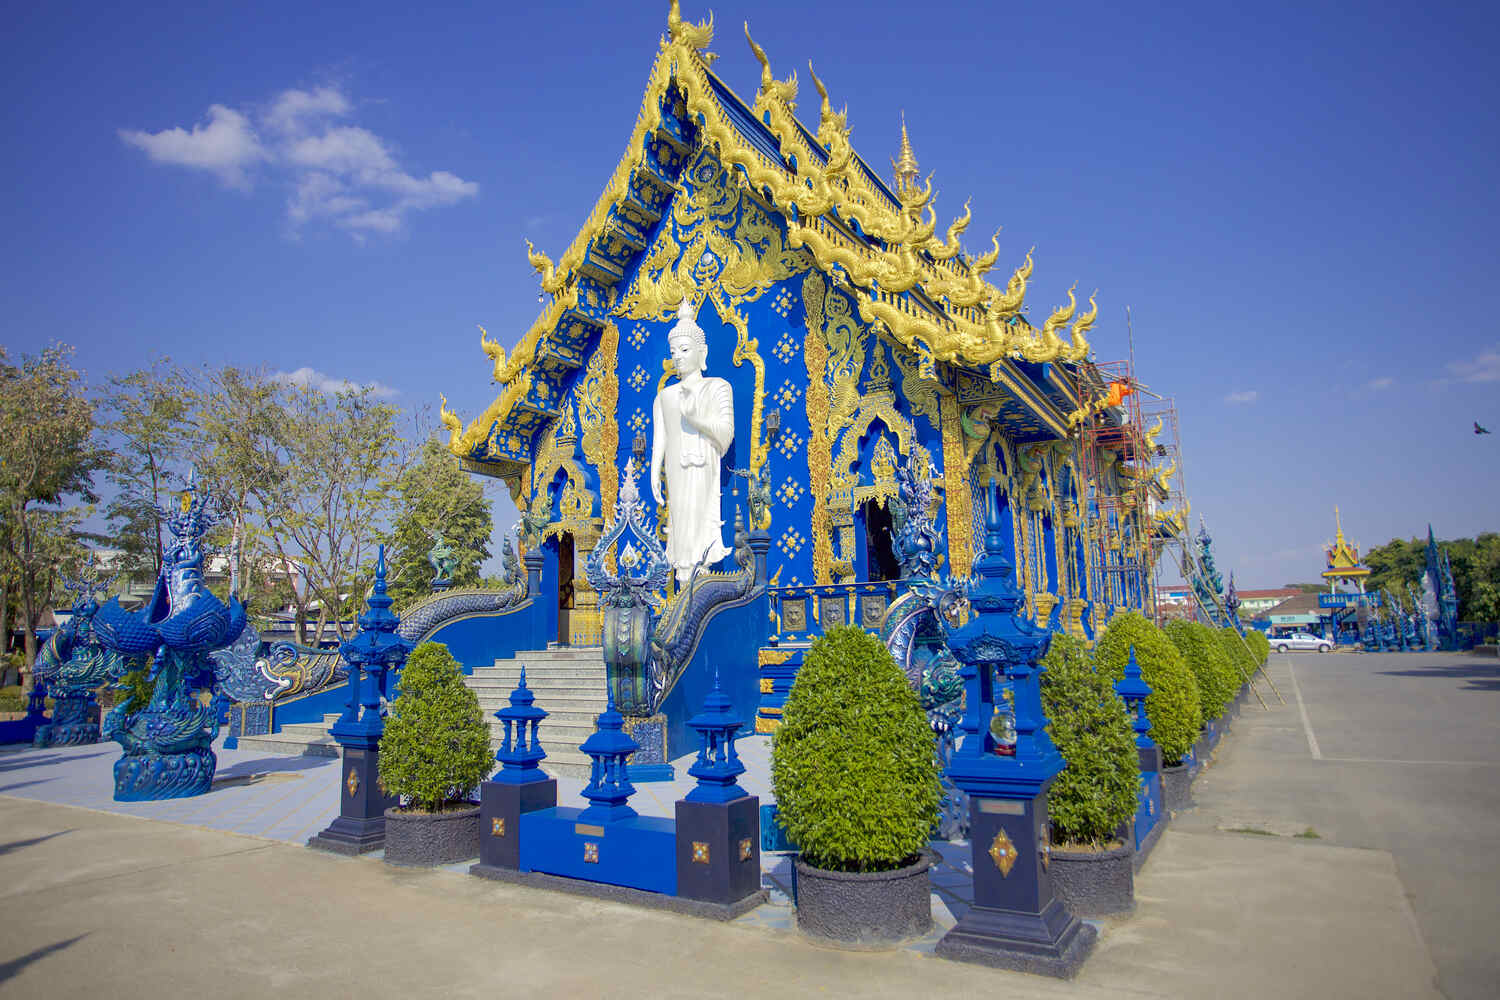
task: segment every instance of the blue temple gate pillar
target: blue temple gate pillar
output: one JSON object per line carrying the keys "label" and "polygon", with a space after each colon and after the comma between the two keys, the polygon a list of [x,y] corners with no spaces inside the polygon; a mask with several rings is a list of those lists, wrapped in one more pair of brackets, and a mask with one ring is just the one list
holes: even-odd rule
{"label": "blue temple gate pillar", "polygon": [[340,784],[340,815],[323,831],[309,839],[308,846],[341,854],[356,855],[380,849],[385,845],[385,810],[399,804],[399,798],[386,794],[379,781],[379,744],[385,727],[380,705],[390,671],[401,669],[412,647],[395,632],[400,620],[389,609],[392,602],[386,591],[384,546],[380,547],[375,582],[366,613],[360,617],[361,632],[339,649],[348,666],[351,698],[342,717],[329,730],[342,749],[342,778]]}
{"label": "blue temple gate pillar", "polygon": [[698,780],[697,786],[675,805],[677,886],[679,896],[719,904],[758,903],[761,890],[759,800],[737,784],[737,776],[746,770],[734,748],[735,733],[744,723],[733,713],[731,701],[720,687],[716,671],[714,684],[700,712],[686,723],[699,734],[699,754],[687,772]]}
{"label": "blue temple gate pillar", "polygon": [[[1051,851],[1046,793],[1064,763],[1047,734],[1040,692],[1041,660],[1051,637],[1026,621],[1013,565],[1003,556],[1003,530],[994,489],[986,489],[986,554],[974,565],[978,581],[969,598],[974,614],[968,623],[950,634],[949,646],[961,665],[966,694],[961,741],[946,772],[951,783],[969,794],[974,903],[936,946],[938,956],[1062,978],[1073,976],[1094,947],[1098,932],[1069,912],[1055,894],[1048,871]],[[1000,755],[995,732],[997,675],[1013,685],[1016,740],[1014,755]]]}
{"label": "blue temple gate pillar", "polygon": [[546,755],[539,742],[539,724],[549,714],[534,705],[534,694],[527,688],[523,664],[517,688],[510,694],[510,704],[494,714],[504,725],[501,749],[495,754],[502,767],[492,778],[481,785],[481,838],[479,862],[470,868],[471,875],[489,876],[502,869],[519,870],[521,815],[538,810],[555,808],[557,801],[557,782],[539,768]]}
{"label": "blue temple gate pillar", "polygon": [[1149,736],[1150,723],[1146,711],[1146,700],[1152,688],[1143,680],[1132,645],[1123,678],[1113,686],[1127,706],[1132,721],[1139,766],[1138,808],[1131,822],[1135,855],[1134,867],[1138,870],[1158,841],[1168,821],[1168,813],[1164,806],[1164,792],[1161,771],[1161,750]]}

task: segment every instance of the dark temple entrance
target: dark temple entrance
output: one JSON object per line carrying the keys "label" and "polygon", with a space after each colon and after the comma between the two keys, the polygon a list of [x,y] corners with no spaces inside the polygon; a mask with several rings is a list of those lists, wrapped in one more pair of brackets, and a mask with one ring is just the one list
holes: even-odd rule
{"label": "dark temple entrance", "polygon": [[575,588],[574,583],[575,561],[574,539],[570,533],[561,533],[558,537],[558,630],[557,641],[559,645],[570,645],[570,617],[575,601]]}

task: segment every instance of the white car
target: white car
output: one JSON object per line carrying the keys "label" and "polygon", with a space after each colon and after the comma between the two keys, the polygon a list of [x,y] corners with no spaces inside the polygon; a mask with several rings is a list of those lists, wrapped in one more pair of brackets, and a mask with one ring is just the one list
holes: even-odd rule
{"label": "white car", "polygon": [[1307,633],[1295,633],[1269,639],[1272,650],[1284,653],[1294,650],[1315,650],[1319,652],[1329,652],[1332,646],[1329,640]]}

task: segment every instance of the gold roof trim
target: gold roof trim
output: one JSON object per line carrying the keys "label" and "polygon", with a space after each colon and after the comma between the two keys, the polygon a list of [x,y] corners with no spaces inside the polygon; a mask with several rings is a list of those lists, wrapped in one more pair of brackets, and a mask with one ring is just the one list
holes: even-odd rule
{"label": "gold roof trim", "polygon": [[[938,360],[983,368],[1008,357],[1032,361],[1083,361],[1090,347],[1083,335],[1097,316],[1097,306],[1074,325],[1067,343],[1055,333],[1064,320],[1038,331],[1019,315],[1033,266],[1031,250],[1002,290],[983,280],[999,257],[998,237],[992,238],[993,251],[974,258],[962,252],[959,239],[971,220],[969,204],[938,241],[931,178],[920,188],[914,183],[893,198],[850,146],[846,112],[834,112],[823,82],[812,75],[821,99],[816,151],[807,141],[808,131],[795,119],[796,74],[777,82],[763,50],[745,33],[763,70],[753,115],[766,118],[787,162],[779,162],[748,144],[728,119],[711,85],[713,54],[702,51],[713,39],[713,19],[696,24],[682,19],[678,0],[669,0],[668,35],[660,40],[632,135],[615,170],[577,236],[556,262],[527,242],[527,257],[552,299],[501,366],[495,355],[495,378],[507,388],[449,447],[465,455],[524,392],[518,389],[540,343],[565,311],[577,305],[576,275],[588,249],[629,194],[631,176],[643,166],[647,138],[660,127],[662,98],[675,79],[690,115],[703,121],[703,139],[727,166],[741,168],[753,190],[768,192],[779,210],[794,209],[796,218],[788,217],[788,246],[807,248],[825,273],[837,266],[849,277],[863,321],[883,326],[898,343]],[[831,216],[857,225],[862,233],[885,246],[870,246],[842,230]],[[1076,306],[1070,290],[1070,304],[1052,313],[1071,316]],[[920,293],[916,304],[906,292]]]}

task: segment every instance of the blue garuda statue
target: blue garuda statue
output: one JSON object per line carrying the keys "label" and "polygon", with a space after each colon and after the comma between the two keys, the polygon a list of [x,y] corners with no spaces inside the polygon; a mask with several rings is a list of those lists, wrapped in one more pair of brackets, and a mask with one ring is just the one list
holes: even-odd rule
{"label": "blue garuda statue", "polygon": [[75,580],[65,578],[64,587],[75,595],[70,618],[48,638],[36,660],[36,678],[45,684],[54,701],[51,721],[38,727],[33,742],[38,747],[84,745],[100,742],[100,731],[95,690],[119,676],[133,665],[122,662],[119,654],[100,645],[93,632],[93,618],[100,608],[95,594],[109,591],[113,580],[101,581],[91,575]]}
{"label": "blue garuda statue", "polygon": [[211,653],[235,642],[247,624],[245,607],[233,596],[226,606],[204,585],[201,538],[215,519],[209,510],[210,490],[193,476],[178,511],[161,511],[172,540],[165,548],[161,571],[149,602],[138,612],[125,611],[115,597],[98,609],[92,627],[99,642],[126,660],[149,660],[149,701],[138,685],[126,688],[132,693],[104,719],[104,737],[120,742],[125,754],[115,763],[115,800],[136,801],[192,796],[209,791],[217,761],[210,747],[219,726],[221,685]]}

